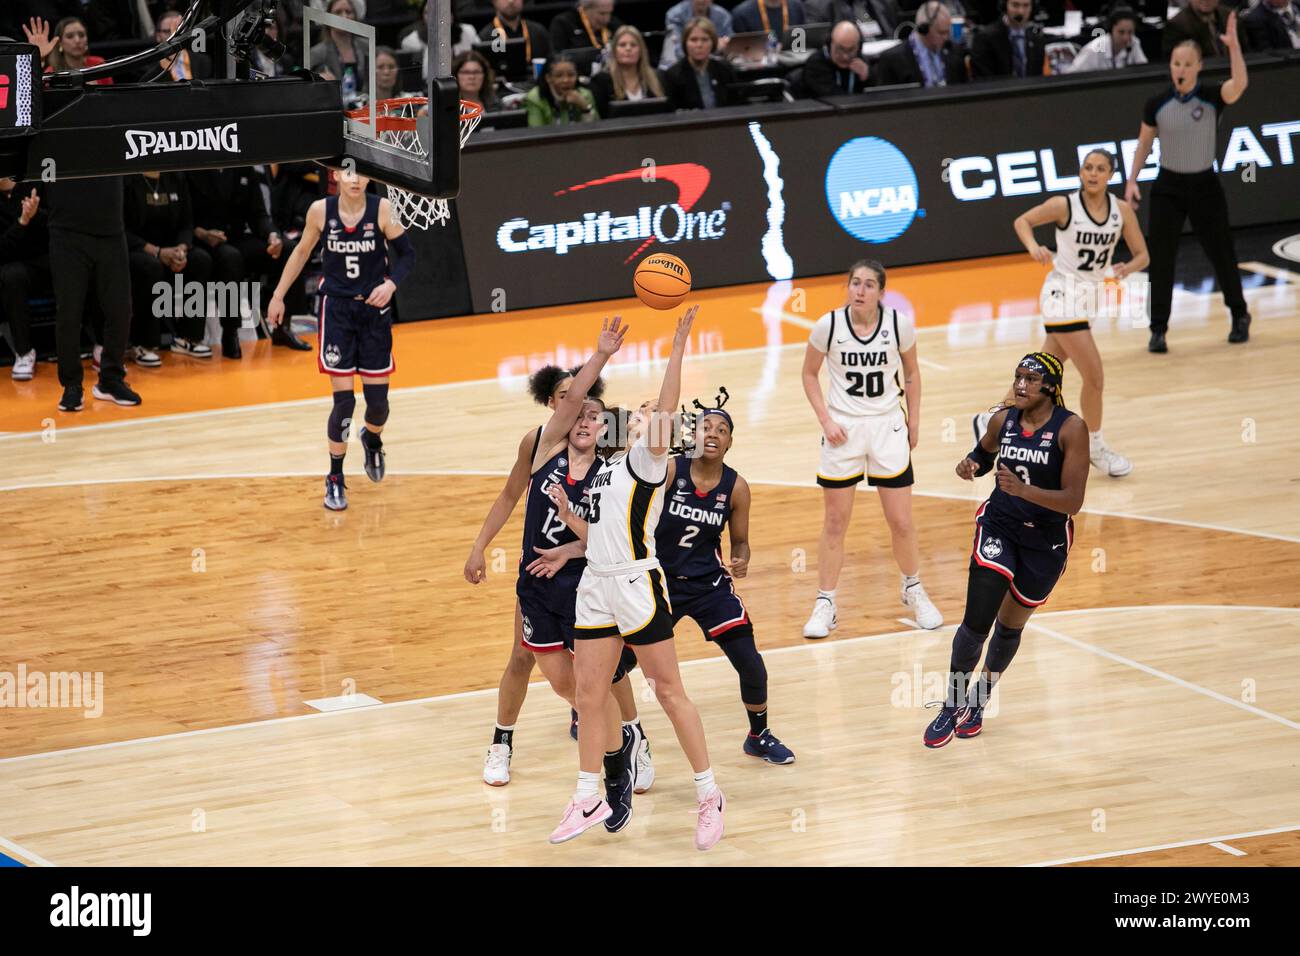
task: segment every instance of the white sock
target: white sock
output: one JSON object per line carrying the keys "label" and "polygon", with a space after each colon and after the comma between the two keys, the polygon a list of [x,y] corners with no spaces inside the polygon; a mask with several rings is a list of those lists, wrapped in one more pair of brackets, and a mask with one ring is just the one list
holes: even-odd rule
{"label": "white sock", "polygon": [[911,575],[901,574],[903,585],[905,589],[920,584],[919,572],[917,575]]}
{"label": "white sock", "polygon": [[708,796],[716,787],[713,771],[709,768],[702,772],[694,775],[694,780],[697,792],[697,799],[701,801],[705,800]]}
{"label": "white sock", "polygon": [[579,771],[576,791],[574,795],[574,801],[579,802],[589,797],[599,794],[600,774]]}
{"label": "white sock", "polygon": [[1104,447],[1104,442],[1103,436],[1101,430],[1090,432],[1090,444],[1093,448]]}
{"label": "white sock", "polygon": [[829,601],[833,605],[835,602],[835,595],[836,593],[834,589],[828,590],[820,590],[819,588],[818,595],[819,599],[823,598]]}

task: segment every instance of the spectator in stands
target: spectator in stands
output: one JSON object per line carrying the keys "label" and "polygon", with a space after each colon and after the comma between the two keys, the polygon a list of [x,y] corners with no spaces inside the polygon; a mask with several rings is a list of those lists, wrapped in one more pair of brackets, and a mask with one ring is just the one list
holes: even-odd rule
{"label": "spectator in stands", "polygon": [[396,54],[392,49],[382,46],[377,46],[375,52],[375,83],[374,100],[379,101],[402,96],[400,70]]}
{"label": "spectator in stands", "polygon": [[905,41],[881,55],[873,70],[875,84],[882,86],[900,84],[918,83],[927,88],[965,83],[967,79],[964,48],[951,42],[952,18],[948,8],[939,0],[929,0],[916,11],[915,26]]}
{"label": "spectator in stands", "polygon": [[1248,49],[1254,51],[1300,49],[1300,10],[1294,0],[1260,0],[1242,20],[1248,43]]}
{"label": "spectator in stands", "polygon": [[903,19],[898,0],[805,0],[804,7],[808,23],[835,23],[845,20],[857,23],[865,40],[893,37]]}
{"label": "spectator in stands", "polygon": [[623,25],[615,31],[611,45],[613,54],[602,71],[592,78],[591,90],[600,117],[608,116],[610,103],[614,101],[634,101],[665,96],[661,75],[650,65],[648,49],[641,31],[630,25]]}
{"label": "spectator in stands", "polygon": [[[427,0],[423,0],[416,21],[403,29],[398,38],[399,48],[403,53],[420,53],[421,77],[427,80],[427,63],[424,54],[427,47],[427,23],[425,19]],[[478,37],[472,26],[461,21],[459,8],[453,4],[453,16],[451,32],[451,55],[457,56],[472,49]]]}
{"label": "spectator in stands", "polygon": [[[125,177],[124,216],[131,275],[133,313],[130,327],[128,357],[143,367],[160,367],[160,318],[154,311],[156,283],[166,282],[170,290],[173,275],[182,275],[182,282],[208,283],[214,263],[206,250],[193,248],[193,220],[188,185],[184,174],[177,172],[146,172],[138,175]],[[202,343],[205,333],[205,316],[173,315],[175,351],[210,360],[213,350]]]}
{"label": "spectator in stands", "polygon": [[613,15],[614,0],[580,0],[575,10],[558,13],[550,25],[552,48],[556,51],[594,47],[603,48],[608,45],[612,31],[623,24]]}
{"label": "spectator in stands", "polygon": [[861,51],[862,37],[856,21],[838,22],[833,28],[827,45],[814,51],[804,64],[802,83],[804,92],[810,97],[822,97],[863,92],[868,87],[869,69]]}
{"label": "spectator in stands", "polygon": [[801,0],[746,0],[732,9],[732,26],[736,34],[760,32],[774,33],[780,38],[794,26],[802,25],[808,22]]}
{"label": "spectator in stands", "polygon": [[1100,34],[1084,46],[1065,71],[1070,74],[1143,65],[1148,62],[1135,36],[1138,20],[1137,14],[1130,8],[1120,7],[1108,14],[1105,24],[1107,32]]}
{"label": "spectator in stands", "polygon": [[473,50],[456,55],[451,64],[451,72],[458,84],[460,99],[480,104],[486,112],[496,109],[498,105],[495,88],[495,77],[491,65],[482,54]]}
{"label": "spectator in stands", "polygon": [[15,178],[1,178],[0,183],[0,311],[0,318],[8,319],[15,355],[12,376],[15,381],[27,381],[33,377],[36,366],[36,354],[30,335],[31,320],[28,300],[33,292],[50,290],[52,286],[49,269],[47,215],[41,208],[40,194],[36,186],[28,185],[18,188]]}
{"label": "spectator in stands", "polygon": [[[51,33],[48,21],[35,17],[23,28],[28,42],[38,47],[46,73],[85,69],[103,64],[105,59],[88,53],[88,35],[83,21],[76,17],[65,17],[57,22]],[[113,81],[110,76],[93,81],[97,85],[111,85]]]}
{"label": "spectator in stands", "polygon": [[724,51],[733,31],[731,14],[727,9],[708,0],[682,0],[669,8],[665,17],[665,39],[659,63],[660,70],[666,70],[685,57],[684,44],[685,26],[696,18],[706,18],[712,23],[717,41],[714,52]]}
{"label": "spectator in stands", "polygon": [[[213,278],[216,283],[241,282],[248,278],[258,280],[265,275],[270,279],[261,285],[267,299],[279,280],[280,274],[294,244],[285,242],[273,222],[262,189],[264,175],[252,166],[188,172],[195,227],[195,246],[207,249],[214,262]],[[243,357],[238,335],[242,317],[237,312],[220,316],[222,331],[222,353],[226,358],[237,359]],[[288,315],[305,311],[304,303],[297,301],[288,305]],[[302,295],[302,289],[295,283],[294,295]]]}
{"label": "spectator in stands", "polygon": [[541,81],[523,99],[529,126],[546,126],[560,124],[591,122],[599,118],[591,92],[579,86],[577,68],[573,57],[562,51],[552,54],[545,67]]}
{"label": "spectator in stands", "polygon": [[[1162,35],[1162,48],[1164,56],[1168,58],[1179,43],[1189,40],[1196,41],[1204,60],[1227,55],[1227,49],[1220,38],[1226,31],[1228,11],[1220,6],[1219,0],[1189,0],[1187,6],[1175,17],[1166,23]],[[1244,29],[1239,25],[1239,35]]]}
{"label": "spectator in stands", "polygon": [[[326,31],[326,38],[311,48],[311,67],[324,78],[340,80],[345,108],[355,106],[358,96],[366,91],[368,79],[367,46],[360,36],[329,27]],[[358,20],[353,0],[331,0],[327,12],[349,20]]]}
{"label": "spectator in stands", "polygon": [[488,42],[495,38],[524,40],[524,62],[530,69],[533,59],[548,59],[552,51],[551,35],[541,23],[523,17],[523,0],[492,0],[494,15],[479,33],[479,41]]}
{"label": "spectator in stands", "polygon": [[[164,72],[156,78],[162,81],[187,81],[195,78],[204,79],[213,77],[212,59],[204,53],[184,49],[159,61],[156,67]],[[171,11],[161,15],[158,20],[154,38],[156,43],[160,43],[172,37],[184,18],[180,12]],[[154,78],[156,71],[152,66],[144,79],[149,80]]]}
{"label": "spectator in stands", "polygon": [[977,79],[1006,76],[1022,77],[1043,75],[1043,68],[1045,44],[1041,33],[1029,23],[1034,0],[1005,0],[1003,16],[976,32],[971,49],[972,76]]}
{"label": "spectator in stands", "polygon": [[713,20],[705,17],[695,17],[685,24],[682,31],[685,55],[664,74],[664,86],[671,105],[676,110],[707,109],[729,105],[731,100],[729,85],[735,82],[735,75],[731,66],[723,60],[714,56],[720,45],[720,38]]}

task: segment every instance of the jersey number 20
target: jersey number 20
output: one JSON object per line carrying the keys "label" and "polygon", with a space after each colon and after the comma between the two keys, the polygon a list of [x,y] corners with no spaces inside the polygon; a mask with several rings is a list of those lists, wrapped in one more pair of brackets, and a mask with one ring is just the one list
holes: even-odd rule
{"label": "jersey number 20", "polygon": [[847,372],[846,375],[849,382],[848,395],[856,397],[878,397],[884,394],[884,380],[882,371],[875,371],[864,375],[859,372]]}

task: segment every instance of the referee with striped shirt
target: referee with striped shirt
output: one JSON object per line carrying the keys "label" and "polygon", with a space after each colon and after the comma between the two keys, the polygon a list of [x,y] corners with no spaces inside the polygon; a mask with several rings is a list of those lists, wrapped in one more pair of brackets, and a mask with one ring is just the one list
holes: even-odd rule
{"label": "referee with striped shirt", "polygon": [[1172,50],[1170,65],[1172,85],[1146,102],[1138,146],[1125,192],[1125,199],[1136,209],[1140,195],[1136,177],[1145,164],[1157,134],[1160,140],[1159,173],[1152,187],[1148,229],[1151,329],[1148,351],[1155,353],[1167,352],[1166,335],[1171,308],[1177,249],[1184,222],[1189,219],[1210,262],[1233,320],[1228,342],[1247,342],[1251,320],[1243,295],[1224,191],[1214,169],[1217,127],[1224,108],[1240,99],[1247,86],[1247,70],[1239,43],[1235,11],[1229,15],[1225,34],[1219,38],[1229,52],[1231,77],[1221,84],[1203,84],[1197,79],[1202,66],[1201,50],[1194,40],[1183,41]]}

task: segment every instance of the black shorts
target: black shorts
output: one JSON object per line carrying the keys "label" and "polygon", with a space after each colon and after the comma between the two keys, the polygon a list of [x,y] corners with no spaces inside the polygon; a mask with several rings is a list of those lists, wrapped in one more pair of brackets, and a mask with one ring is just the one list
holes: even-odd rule
{"label": "black shorts", "polygon": [[684,617],[691,617],[700,627],[706,640],[717,641],[725,640],[733,629],[741,625],[750,623],[746,608],[734,588],[734,582],[730,575],[719,570],[715,578],[699,579],[668,577],[668,591],[674,625]]}
{"label": "black shorts", "polygon": [[325,374],[335,376],[350,376],[356,374],[366,377],[385,377],[396,370],[392,351],[392,302],[382,310],[360,300],[335,297],[322,294],[319,317],[318,369]]}
{"label": "black shorts", "polygon": [[1009,580],[1011,597],[1024,607],[1033,608],[1045,603],[1065,569],[1073,538],[1073,520],[1068,519],[1058,533],[1044,533],[1044,529],[1035,529],[1034,540],[1029,541],[1005,525],[990,520],[985,516],[986,502],[977,513],[972,558],[973,565],[994,570]]}
{"label": "black shorts", "polygon": [[546,653],[566,649],[572,652],[573,646],[575,606],[577,579],[557,583],[557,579],[535,579],[531,575],[518,581],[516,590],[522,618],[522,646],[538,653]]}

